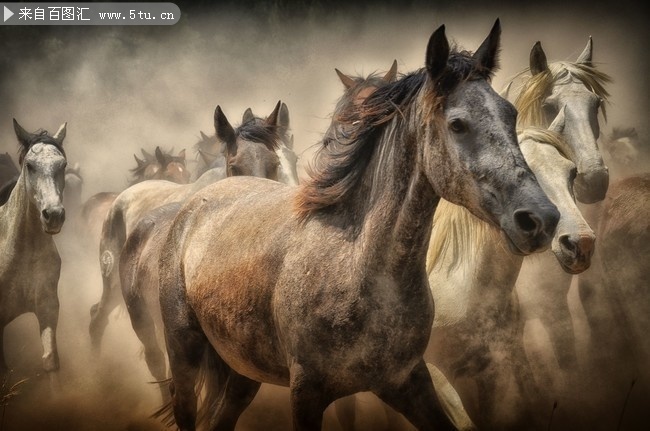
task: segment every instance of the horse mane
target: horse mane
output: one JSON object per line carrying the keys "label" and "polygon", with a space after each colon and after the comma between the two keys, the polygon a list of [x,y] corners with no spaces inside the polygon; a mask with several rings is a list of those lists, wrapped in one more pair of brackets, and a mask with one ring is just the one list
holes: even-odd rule
{"label": "horse mane", "polygon": [[544,144],[550,145],[559,151],[562,156],[570,160],[572,159],[570,152],[571,150],[564,139],[561,134],[544,128],[530,126],[521,131],[518,131],[518,142],[522,142],[523,140],[528,139]]}
{"label": "horse mane", "polygon": [[[579,80],[591,91],[606,102],[609,96],[604,86],[611,81],[611,77],[592,66],[582,63],[560,61],[549,64],[548,69],[535,75],[530,76],[530,68],[525,69],[514,77],[510,82],[514,84],[514,80],[523,79],[519,87],[519,93],[515,101],[515,106],[519,112],[518,123],[521,126],[544,124],[544,118],[542,106],[543,101],[551,91],[553,85],[568,82],[573,77]],[[606,120],[605,104],[601,106],[603,114]]]}
{"label": "horse mane", "polygon": [[448,274],[463,264],[466,268],[472,266],[472,260],[476,255],[476,251],[500,234],[498,229],[481,220],[464,207],[440,198],[433,220],[433,227],[427,252],[426,267],[427,274],[431,273],[437,265],[442,264],[441,256],[452,256],[452,262],[446,268]]}
{"label": "horse mane", "polygon": [[380,87],[361,104],[342,113],[336,117],[344,124],[345,133],[327,134],[316,155],[314,164],[307,167],[308,179],[301,184],[294,202],[294,208],[298,216],[304,219],[315,212],[329,207],[346,199],[355,188],[364,174],[386,125],[397,117],[398,123],[393,124],[393,128],[398,127],[399,120],[406,119],[418,95],[424,89],[423,99],[428,104],[423,114],[429,119],[435,118],[441,112],[446,96],[461,82],[467,80],[490,79],[490,73],[486,70],[479,68],[468,51],[453,51],[449,56],[446,69],[435,84],[435,89],[425,85],[429,80],[427,72],[424,68],[404,76],[396,82],[386,84]]}
{"label": "horse mane", "polygon": [[33,133],[28,142],[24,144],[19,143],[19,163],[22,167],[23,159],[34,144],[41,143],[55,146],[62,154],[65,158],[65,151],[61,143],[51,136],[45,129],[40,129]]}

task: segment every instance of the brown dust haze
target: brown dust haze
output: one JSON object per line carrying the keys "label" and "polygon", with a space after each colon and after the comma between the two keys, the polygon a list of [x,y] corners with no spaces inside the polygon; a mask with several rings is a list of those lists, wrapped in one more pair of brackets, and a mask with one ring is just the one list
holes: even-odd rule
{"label": "brown dust haze", "polygon": [[[624,1],[618,11],[602,7],[562,9],[561,3],[475,8],[468,2],[435,4],[424,7],[416,3],[402,9],[390,5],[334,10],[318,5],[292,13],[290,6],[260,7],[253,16],[243,8],[183,9],[182,21],[171,27],[128,27],[2,28],[0,86],[0,153],[18,154],[11,121],[14,117],[29,132],[41,128],[54,132],[63,121],[68,123],[65,145],[70,166],[78,162],[84,179],[83,200],[101,191],[122,191],[141,147],[152,153],[156,146],[177,152],[185,148],[190,159],[196,157],[192,146],[199,138],[199,131],[214,135],[213,112],[219,104],[232,125],[239,124],[246,107],[261,117],[269,114],[279,99],[288,104],[301,176],[328,125],[330,115],[343,88],[333,68],[354,76],[387,70],[396,58],[400,74],[423,68],[426,43],[433,30],[445,23],[448,37],[459,46],[474,51],[488,33],[496,17],[502,20],[501,68],[492,82],[497,90],[527,65],[532,44],[540,40],[549,60],[575,60],[592,35],[595,65],[614,79],[607,88],[611,95],[606,124],[601,118],[602,133],[608,134],[614,126],[635,127],[646,144],[648,132],[647,32],[640,18]],[[5,328],[4,346],[13,381],[29,378],[1,411],[0,430],[154,430],[164,428],[149,416],[160,403],[158,388],[153,384],[124,308],[111,315],[99,359],[91,356],[88,330],[90,306],[99,300],[102,286],[96,250],[64,231],[56,237],[63,260],[59,291],[61,305],[58,334],[61,367],[58,384],[41,372],[41,349],[35,316],[23,315]],[[265,386],[241,419],[238,430],[284,430],[291,424],[286,390]],[[374,398],[362,397],[357,423],[365,429],[380,429],[386,424]],[[604,414],[618,418],[622,401],[603,406]],[[324,421],[327,430],[340,430],[330,410]],[[575,326],[583,329],[584,322],[577,311]],[[579,399],[571,402],[578,416],[581,408]],[[612,176],[623,175],[612,168]]]}

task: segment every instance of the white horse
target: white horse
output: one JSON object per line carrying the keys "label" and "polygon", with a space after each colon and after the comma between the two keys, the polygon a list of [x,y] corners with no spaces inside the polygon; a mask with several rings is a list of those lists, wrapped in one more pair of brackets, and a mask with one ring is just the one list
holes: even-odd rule
{"label": "white horse", "polygon": [[[527,427],[535,420],[530,400],[534,399],[534,386],[525,356],[522,329],[518,316],[518,304],[512,292],[524,258],[512,254],[507,240],[495,230],[462,208],[442,200],[435,217],[427,261],[430,285],[436,309],[431,339],[425,359],[441,369],[460,393],[463,403],[480,428]],[[548,130],[528,128],[519,135],[521,150],[543,189],[560,211],[561,217],[552,242],[552,251],[561,267],[576,272],[588,268],[595,235],[582,216],[573,198],[571,191],[576,168],[563,154],[564,143],[558,133],[565,126],[565,118],[560,114]],[[515,403],[508,403],[508,412],[500,411],[508,397]]]}
{"label": "white horse", "polygon": [[[518,127],[534,126],[545,127],[548,122],[548,115],[565,115],[566,121],[561,133],[568,145],[562,150],[577,168],[574,190],[577,200],[588,204],[604,199],[609,180],[609,173],[596,142],[599,135],[599,111],[605,116],[605,104],[608,94],[604,87],[612,79],[594,67],[592,60],[594,42],[590,39],[575,63],[563,61],[549,64],[539,41],[533,46],[530,56],[530,68],[519,75],[524,81],[515,100],[515,105],[519,111]],[[560,369],[573,374],[577,369],[577,358],[574,333],[567,298],[574,272],[557,268],[551,255],[546,255],[524,262],[516,290],[525,309],[524,319],[538,318],[548,333]]]}
{"label": "white horse", "polygon": [[[28,133],[14,120],[13,125],[20,147],[19,163],[21,167],[20,174],[6,204],[0,207],[0,304],[0,328],[4,327],[21,314],[33,312],[38,319],[43,349],[43,368],[49,372],[58,370],[59,362],[56,339],[59,305],[57,290],[61,264],[61,260],[52,236],[61,230],[66,215],[62,202],[66,159],[62,146],[66,131],[66,123],[62,125],[53,137],[45,131]],[[8,369],[2,348],[2,331],[0,331],[0,372],[4,374]]]}

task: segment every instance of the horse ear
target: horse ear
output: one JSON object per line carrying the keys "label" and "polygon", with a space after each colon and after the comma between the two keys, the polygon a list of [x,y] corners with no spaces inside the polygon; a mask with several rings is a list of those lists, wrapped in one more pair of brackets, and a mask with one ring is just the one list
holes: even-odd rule
{"label": "horse ear", "polygon": [[19,142],[22,146],[26,147],[28,146],[30,141],[34,135],[26,131],[23,127],[19,125],[19,124],[14,117],[13,122],[13,124],[15,132]]}
{"label": "horse ear", "polygon": [[339,70],[335,68],[335,70],[340,80],[343,84],[346,89],[350,89],[356,85],[356,81],[352,78],[346,75]]}
{"label": "horse ear", "polygon": [[243,115],[242,122],[242,124],[246,123],[255,119],[254,115],[250,107],[248,108],[247,108]]}
{"label": "horse ear", "polygon": [[145,159],[145,161],[150,162],[154,161],[155,159],[155,157],[151,154],[147,152],[144,148],[141,148],[141,152],[143,155]]}
{"label": "horse ear", "polygon": [[592,37],[590,36],[586,46],[576,61],[576,63],[584,64],[590,66],[592,66],[592,60],[593,44]]}
{"label": "horse ear", "polygon": [[532,75],[536,75],[549,69],[546,56],[542,48],[540,41],[537,41],[531,50],[530,55],[529,64],[530,62],[530,68]]}
{"label": "horse ear", "polygon": [[511,88],[512,84],[512,81],[507,84],[507,85],[499,94],[502,98],[507,100],[509,96],[509,92]]}
{"label": "horse ear", "polygon": [[473,55],[473,58],[478,62],[480,66],[492,72],[494,72],[499,66],[499,61],[500,37],[501,33],[500,20],[497,18],[489,34]]}
{"label": "horse ear", "polygon": [[280,108],[278,120],[278,126],[282,129],[283,133],[287,133],[286,132],[289,128],[290,120],[288,106],[283,102],[282,101]]}
{"label": "horse ear", "polygon": [[393,82],[396,79],[397,75],[397,62],[398,61],[394,60],[391,67],[387,73],[386,73],[382,79],[386,82],[389,83]]}
{"label": "horse ear", "polygon": [[265,121],[267,125],[275,126],[279,126],[278,120],[279,118],[279,113],[281,106],[281,101],[278,101],[274,109],[271,114],[267,117]]}
{"label": "horse ear", "polygon": [[184,161],[186,158],[186,154],[185,149],[182,149],[178,154],[176,157],[181,161]]}
{"label": "horse ear", "polygon": [[200,135],[202,140],[208,140],[209,138],[204,132],[200,131]]}
{"label": "horse ear", "polygon": [[563,132],[565,124],[565,107],[563,107],[559,112],[553,121],[547,129],[551,131],[560,134]]}
{"label": "horse ear", "polygon": [[138,168],[143,166],[144,164],[145,166],[145,161],[138,158],[136,154],[133,155],[137,164]]}
{"label": "horse ear", "polygon": [[236,141],[235,132],[233,128],[227,119],[219,106],[217,106],[215,110],[214,117],[214,124],[216,135],[222,142],[225,142],[227,152],[232,154],[236,153]]}
{"label": "horse ear", "polygon": [[161,165],[159,166],[164,167],[167,165],[167,161],[165,156],[159,146],[157,146],[155,150],[155,155],[157,162]]}
{"label": "horse ear", "polygon": [[67,123],[67,121],[60,126],[58,130],[53,137],[54,140],[61,146],[63,145],[63,141],[66,135]]}
{"label": "horse ear", "polygon": [[430,77],[434,82],[441,76],[447,65],[450,50],[448,41],[445,34],[445,26],[441,25],[431,36],[427,46],[426,59],[425,64]]}

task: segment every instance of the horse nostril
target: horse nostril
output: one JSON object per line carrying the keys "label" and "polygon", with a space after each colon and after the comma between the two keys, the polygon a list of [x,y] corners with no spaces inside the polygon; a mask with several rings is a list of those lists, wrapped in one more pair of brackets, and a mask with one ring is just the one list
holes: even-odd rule
{"label": "horse nostril", "polygon": [[514,218],[516,226],[525,232],[530,233],[536,234],[541,228],[543,224],[539,218],[531,212],[526,210],[518,210],[514,212]]}
{"label": "horse nostril", "polygon": [[43,209],[45,210],[42,210],[42,215],[44,219],[44,220],[48,221],[50,218],[50,214],[48,210],[47,209]]}
{"label": "horse nostril", "polygon": [[575,256],[577,251],[577,246],[575,242],[571,240],[569,235],[562,235],[559,239],[560,246],[566,251],[570,253],[573,256]]}

